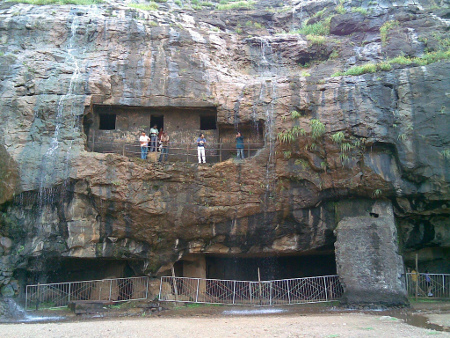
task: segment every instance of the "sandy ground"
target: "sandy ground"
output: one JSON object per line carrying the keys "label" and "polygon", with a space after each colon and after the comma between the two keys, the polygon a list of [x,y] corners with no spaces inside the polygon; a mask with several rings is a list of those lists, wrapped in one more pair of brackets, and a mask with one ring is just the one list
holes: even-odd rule
{"label": "sandy ground", "polygon": [[[450,337],[450,333],[436,331],[407,324],[402,320],[382,313],[378,314],[374,313],[344,312],[306,313],[291,311],[284,314],[245,315],[240,312],[235,313],[227,308],[221,307],[209,313],[201,310],[184,311],[169,311],[160,316],[155,315],[136,318],[102,318],[81,320],[77,317],[68,322],[21,324],[0,324],[0,337],[43,337],[47,338],[56,337],[226,337],[409,337],[426,337],[431,336]],[[441,322],[450,320],[450,314],[435,314]]]}

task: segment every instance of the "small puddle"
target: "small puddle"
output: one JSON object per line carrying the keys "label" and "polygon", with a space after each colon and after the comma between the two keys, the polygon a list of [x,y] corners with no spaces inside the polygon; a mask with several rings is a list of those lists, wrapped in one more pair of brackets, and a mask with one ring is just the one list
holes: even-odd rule
{"label": "small puddle", "polygon": [[402,320],[407,324],[418,327],[423,328],[444,332],[450,332],[450,328],[433,323],[431,323],[427,317],[423,315],[414,314],[410,313],[396,313],[391,315],[394,317]]}
{"label": "small puddle", "polygon": [[249,309],[241,310],[229,310],[223,311],[224,316],[225,315],[260,315],[275,314],[284,313],[288,311],[284,309],[268,308],[264,308],[266,309],[255,309],[247,310]]}

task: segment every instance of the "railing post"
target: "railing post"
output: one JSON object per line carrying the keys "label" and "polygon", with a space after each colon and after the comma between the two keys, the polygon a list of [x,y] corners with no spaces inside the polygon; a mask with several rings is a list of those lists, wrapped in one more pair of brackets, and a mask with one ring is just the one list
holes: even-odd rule
{"label": "railing post", "polygon": [[270,287],[269,291],[270,289],[269,298],[269,304],[272,305],[272,295],[273,285],[272,287],[273,282],[270,282]]}
{"label": "railing post", "polygon": [[71,283],[69,283],[68,288],[68,305],[70,303],[71,289]]}
{"label": "railing post", "polygon": [[249,282],[249,298],[251,304],[252,302],[252,293],[251,282]]}
{"label": "railing post", "polygon": [[233,292],[233,305],[235,304],[236,290],[236,281],[234,281]]}
{"label": "railing post", "polygon": [[222,162],[222,143],[219,143],[219,162]]}
{"label": "railing post", "polygon": [[288,304],[291,304],[290,289],[290,280],[287,280],[287,284],[288,298]]}
{"label": "railing post", "polygon": [[158,300],[162,300],[162,288],[163,280],[164,276],[161,276],[160,285],[159,292],[159,296]]}
{"label": "railing post", "polygon": [[25,289],[26,290],[25,293],[25,310],[29,309],[28,308],[28,286],[26,286]]}
{"label": "railing post", "polygon": [[149,279],[150,278],[146,277],[146,294],[145,299],[148,299],[148,295],[149,283]]}
{"label": "railing post", "polygon": [[125,144],[123,144],[122,155],[125,156]]}
{"label": "railing post", "polygon": [[186,162],[189,163],[189,143],[187,143],[186,159]]}
{"label": "railing post", "polygon": [[198,301],[199,289],[200,279],[197,279],[198,283],[197,284],[196,297],[196,302],[195,300],[196,304]]}
{"label": "railing post", "polygon": [[325,294],[325,298],[327,302],[328,300],[328,289],[326,281],[326,277],[323,277],[324,281]]}
{"label": "railing post", "polygon": [[112,282],[113,282],[111,278],[110,283],[109,297],[108,301],[111,301],[112,295]]}
{"label": "railing post", "polygon": [[36,310],[40,309],[39,308],[40,296],[40,283],[38,283],[37,287],[37,291],[36,306]]}

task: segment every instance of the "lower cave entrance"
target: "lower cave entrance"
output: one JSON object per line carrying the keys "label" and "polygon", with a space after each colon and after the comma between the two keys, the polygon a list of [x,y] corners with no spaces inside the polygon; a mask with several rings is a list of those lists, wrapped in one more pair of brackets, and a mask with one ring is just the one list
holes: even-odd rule
{"label": "lower cave entrance", "polygon": [[223,255],[190,255],[175,264],[175,274],[178,276],[203,278],[214,279],[231,280],[254,281],[258,281],[258,267],[260,271],[261,280],[273,280],[315,276],[336,275],[336,265],[334,252],[330,253],[320,253],[296,255],[254,257],[236,256],[232,257]]}
{"label": "lower cave entrance", "polygon": [[97,280],[111,278],[133,277],[142,275],[143,261],[137,260],[121,260],[98,258],[66,258],[54,258],[41,261],[36,257],[36,262],[31,262],[30,266],[36,267],[31,271],[29,271],[27,284],[44,283],[52,283],[80,281]]}

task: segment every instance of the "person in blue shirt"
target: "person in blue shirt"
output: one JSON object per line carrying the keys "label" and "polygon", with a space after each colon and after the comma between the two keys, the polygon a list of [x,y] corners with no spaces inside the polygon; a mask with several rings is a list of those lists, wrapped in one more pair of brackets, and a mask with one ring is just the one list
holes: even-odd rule
{"label": "person in blue shirt", "polygon": [[205,150],[206,140],[203,134],[200,134],[196,142],[197,142],[198,150],[198,163],[206,163]]}
{"label": "person in blue shirt", "polygon": [[244,144],[243,137],[240,132],[237,132],[236,137],[236,143],[237,155],[237,159],[244,159]]}

